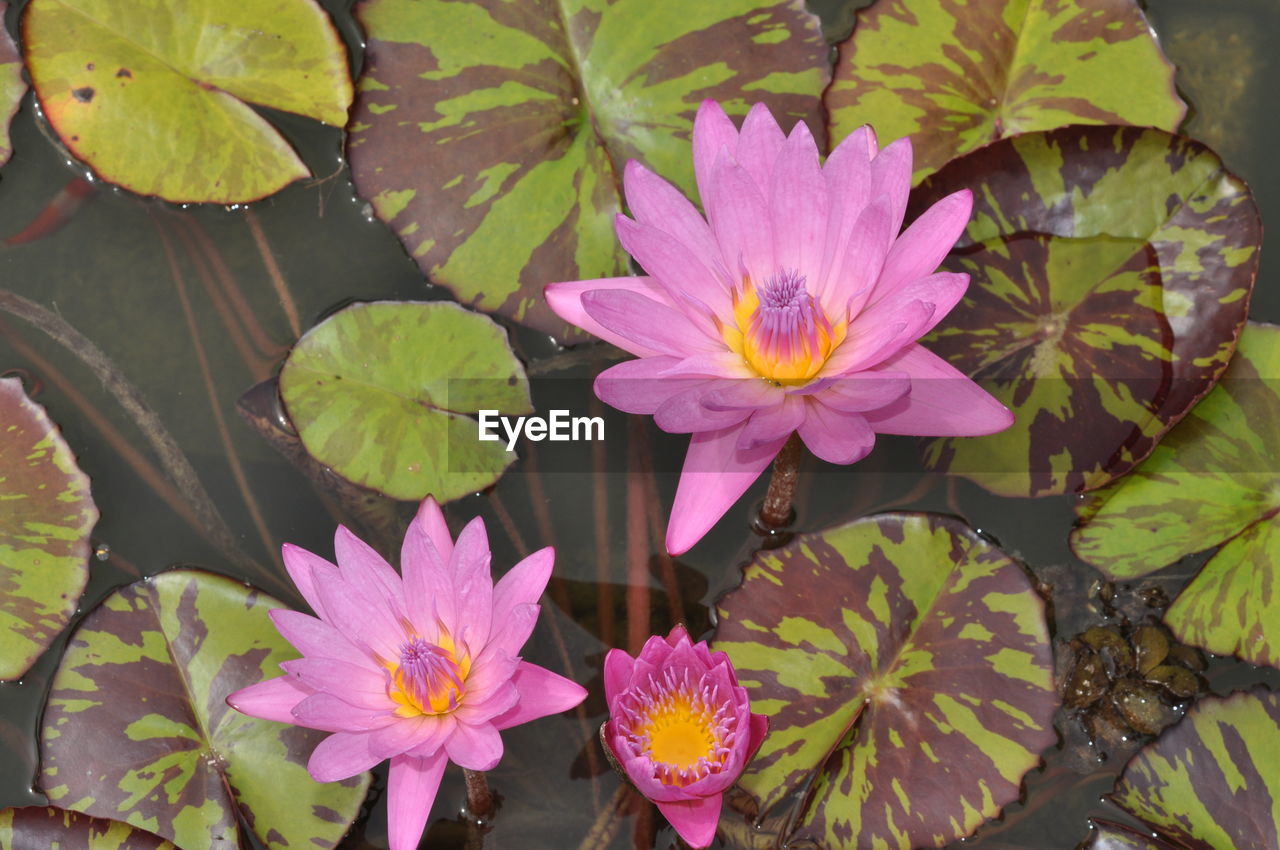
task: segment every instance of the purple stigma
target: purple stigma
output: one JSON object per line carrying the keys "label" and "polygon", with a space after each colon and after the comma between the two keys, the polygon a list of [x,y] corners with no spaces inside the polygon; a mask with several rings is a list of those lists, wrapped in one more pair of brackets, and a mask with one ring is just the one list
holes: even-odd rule
{"label": "purple stigma", "polygon": [[464,684],[459,668],[452,654],[444,648],[417,636],[401,647],[400,662],[396,677],[400,686],[408,697],[420,707],[437,712],[455,709]]}
{"label": "purple stigma", "polygon": [[758,304],[750,318],[748,334],[757,350],[774,363],[793,363],[814,358],[821,350],[821,333],[831,336],[832,328],[825,315],[817,306],[805,286],[806,277],[795,270],[782,270],[766,280],[757,292]]}

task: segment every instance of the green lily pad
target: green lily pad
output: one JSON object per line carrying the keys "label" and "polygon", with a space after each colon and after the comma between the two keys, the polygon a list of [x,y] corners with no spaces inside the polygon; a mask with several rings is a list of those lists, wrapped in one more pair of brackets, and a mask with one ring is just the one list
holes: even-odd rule
{"label": "green lily pad", "polygon": [[283,603],[231,579],[192,568],[162,573],[117,590],[86,616],[73,635],[52,682],[41,728],[39,782],[51,802],[94,816],[118,819],[161,836],[185,850],[240,850],[242,822],[267,848],[334,847],[356,817],[370,782],[368,773],[339,783],[315,783],[306,771],[307,758],[325,733],[247,717],[229,708],[223,700],[236,689],[279,675],[278,664],[298,655],[280,635],[266,614]]}
{"label": "green lily pad", "polygon": [[103,178],[138,193],[177,202],[239,203],[263,197],[310,173],[286,140],[248,105],[253,104],[311,117],[341,127],[353,95],[345,48],[327,15],[315,0],[272,0],[267,4],[185,0],[31,0],[22,17],[23,46],[31,79],[44,114],[64,145]]}
{"label": "green lily pad", "polygon": [[1023,776],[1038,763],[1040,751],[1057,739],[1050,720],[1059,703],[1052,676],[1052,655],[1042,602],[1019,564],[955,519],[925,514],[889,514],[859,520],[821,533],[801,535],[787,547],[762,553],[745,569],[741,585],[721,599],[714,647],[728,653],[756,711],[769,715],[769,734],[739,784],[758,801],[761,814],[812,780],[790,841],[810,840],[823,847],[879,846],[892,848],[937,847],[964,836],[1018,797]]}
{"label": "green lily pad", "polygon": [[176,850],[173,844],[153,834],[118,821],[92,817],[69,810],[51,807],[25,807],[0,810],[0,850],[48,850],[53,847],[62,850]]}
{"label": "green lily pad", "polygon": [[950,192],[971,187],[975,197],[974,217],[942,268],[972,275],[966,298],[924,341],[929,348],[983,384],[1015,413],[1015,425],[995,436],[930,441],[925,452],[933,469],[963,474],[998,494],[1031,496],[1092,490],[1131,470],[1214,383],[1226,367],[1245,321],[1258,263],[1261,227],[1256,206],[1245,184],[1225,169],[1217,155],[1195,141],[1150,129],[1078,126],[1005,139],[955,161],[924,182],[912,198],[916,210]]}
{"label": "green lily pad", "polygon": [[[16,113],[27,88],[23,73],[22,61],[16,45],[6,29],[0,28],[0,166],[8,161],[12,153],[11,141],[9,131],[10,121]],[[0,19],[5,15],[8,3],[0,1]]]}
{"label": "green lily pad", "polygon": [[1193,705],[1183,720],[1144,748],[1129,762],[1110,796],[1119,805],[1144,822],[1174,847],[1190,850],[1248,850],[1280,847],[1280,737],[1280,696],[1260,689],[1220,698],[1207,698]]}
{"label": "green lily pad", "polygon": [[89,536],[100,514],[91,499],[89,478],[77,467],[74,455],[42,407],[28,399],[18,378],[0,378],[0,506],[0,634],[0,681],[21,677],[68,623],[88,580]]}
{"label": "green lily pad", "polygon": [[488,408],[512,416],[532,412],[527,377],[508,344],[506,332],[490,319],[448,302],[379,302],[353,305],[335,314],[303,336],[288,356],[279,376],[281,397],[307,451],[348,480],[398,499],[417,501],[431,494],[441,503],[480,490],[495,482],[517,455],[505,449],[505,441],[479,441],[477,421],[468,415]]}
{"label": "green lily pad", "polygon": [[833,143],[869,122],[884,142],[911,135],[917,181],[955,158],[1003,137],[1075,124],[1137,125],[1176,131],[1187,112],[1174,87],[1174,65],[1164,56],[1136,0],[1100,0],[1086,4],[1028,0],[986,0],[977,4],[946,0],[881,0],[859,11],[853,35],[841,45],[832,85],[825,95]]}
{"label": "green lily pad", "polygon": [[817,19],[797,0],[569,0],[555,4],[544,0],[361,0],[355,12],[369,38],[348,140],[348,154],[356,187],[433,281],[449,287],[461,301],[564,337],[570,328],[546,306],[541,290],[550,282],[625,275],[628,261],[613,232],[614,215],[621,211],[620,180],[626,160],[637,159],[691,193],[693,186],[689,133],[699,102],[711,97],[737,115],[759,100],[767,103],[784,126],[803,119],[818,133],[823,128],[820,95],[831,73]]}
{"label": "green lily pad", "polygon": [[1081,522],[1069,538],[1075,554],[1119,580],[1141,577],[1196,552],[1224,543],[1179,595],[1164,617],[1178,638],[1222,655],[1234,654],[1254,663],[1280,666],[1280,600],[1268,589],[1280,580],[1280,470],[1276,469],[1275,452],[1280,436],[1280,327],[1250,323],[1242,336],[1238,351],[1220,382],[1162,442],[1133,473],[1092,495],[1080,508]]}

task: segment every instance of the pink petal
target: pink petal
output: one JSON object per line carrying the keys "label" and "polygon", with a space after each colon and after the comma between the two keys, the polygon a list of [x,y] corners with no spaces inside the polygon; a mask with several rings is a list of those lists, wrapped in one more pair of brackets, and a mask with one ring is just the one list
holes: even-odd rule
{"label": "pink petal", "polygon": [[762,193],[767,193],[771,185],[774,166],[785,144],[785,135],[765,104],[757,102],[750,109],[744,120],[736,148],[733,152],[734,158],[746,168]]}
{"label": "pink petal", "polygon": [[811,399],[806,405],[805,416],[797,430],[805,445],[818,457],[828,462],[842,465],[852,463],[865,457],[874,446],[875,434],[863,416],[857,413],[847,413],[830,408],[818,401]]}
{"label": "pink petal", "polygon": [[912,389],[909,396],[889,406],[866,414],[872,428],[880,433],[926,436],[971,436],[995,433],[1009,427],[1014,421],[1012,413],[999,402],[966,376],[922,346],[915,344],[880,364],[877,369],[903,371],[912,377]]}
{"label": "pink petal", "polygon": [[871,187],[869,196],[873,201],[883,195],[889,199],[891,214],[890,240],[898,235],[904,219],[912,177],[912,151],[909,137],[903,137],[890,144],[878,153],[871,163]]}
{"label": "pink petal", "polygon": [[445,746],[449,759],[465,769],[483,771],[492,769],[501,759],[504,749],[500,734],[492,723],[485,723],[475,726],[471,726],[465,723],[458,723],[453,735],[446,741]]}
{"label": "pink petal", "polygon": [[742,355],[727,350],[715,352],[694,354],[681,360],[664,373],[664,377],[670,379],[680,377],[722,377],[740,379],[758,379],[757,375],[747,366]]}
{"label": "pink petal", "polygon": [[293,710],[294,723],[309,728],[332,732],[345,731],[368,731],[381,728],[397,720],[390,708],[375,710],[356,707],[328,693],[316,693],[301,701]]}
{"label": "pink petal", "polygon": [[635,292],[611,289],[598,289],[582,294],[581,299],[583,307],[591,318],[601,326],[633,343],[623,348],[681,356],[701,351],[718,351],[723,349],[724,341],[712,338],[696,326],[680,311],[663,303]]}
{"label": "pink petal", "polygon": [[817,146],[807,126],[799,121],[782,149],[773,172],[770,196],[775,261],[779,269],[794,270],[814,279],[816,285],[825,246],[828,215],[827,183],[822,174]]}
{"label": "pink petal", "polygon": [[819,374],[823,378],[836,377],[873,366],[892,356],[920,337],[923,328],[931,321],[934,306],[918,301],[914,301],[897,309],[892,315],[883,310],[865,312],[858,317],[857,328],[850,326],[849,335],[829,358]]}
{"label": "pink petal", "polygon": [[854,225],[842,255],[836,258],[829,274],[824,280],[823,288],[817,295],[828,315],[834,317],[854,316],[871,296],[891,240],[892,215],[888,198],[880,197],[864,208]]}
{"label": "pink petal", "polygon": [[703,405],[712,411],[738,409],[762,409],[781,404],[785,395],[781,387],[753,375],[748,378],[736,380],[731,384],[720,382],[714,390],[706,395],[703,400]]}
{"label": "pink petal", "polygon": [[603,673],[606,702],[607,706],[612,706],[631,681],[635,660],[623,650],[615,648],[609,650],[605,658]]}
{"label": "pink petal", "polygon": [[345,527],[340,525],[335,532],[335,555],[344,579],[354,585],[379,596],[388,608],[399,615],[403,615],[404,601],[401,577],[375,550]]}
{"label": "pink petal", "polygon": [[744,269],[758,283],[762,283],[776,272],[773,250],[773,240],[771,218],[764,193],[744,167],[725,153],[715,166],[710,193],[704,197],[704,203],[726,267],[736,278]]}
{"label": "pink petal", "polygon": [[325,621],[332,625],[357,647],[367,647],[383,659],[398,658],[405,636],[398,624],[398,612],[392,610],[374,593],[367,592],[336,577],[318,585],[319,596],[325,611]]}
{"label": "pink petal", "polygon": [[455,638],[463,639],[469,647],[480,648],[488,641],[493,613],[491,566],[491,552],[483,519],[477,515],[459,534],[450,563],[456,593],[457,609],[455,622],[444,622]]}
{"label": "pink petal", "polygon": [[747,452],[738,450],[736,444],[742,426],[735,426],[718,431],[697,433],[692,438],[679,481],[666,536],[667,550],[674,555],[682,554],[694,545],[729,509],[770,463],[781,447],[781,442]]}
{"label": "pink petal", "polygon": [[431,758],[438,754],[447,759],[443,751],[444,742],[452,735],[457,725],[457,712],[434,717],[434,722],[427,735],[403,754],[423,758]]}
{"label": "pink petal", "polygon": [[[431,541],[440,558],[447,563],[452,554],[453,540],[441,508],[434,498],[428,496],[422,502],[406,534],[405,545],[413,538],[423,535]],[[407,561],[417,556],[417,549],[408,554],[402,546],[401,569],[404,574]]]}
{"label": "pink petal", "polygon": [[472,726],[493,722],[495,718],[503,715],[517,706],[520,695],[514,684],[509,680],[503,682],[485,694],[483,699],[472,697],[472,692],[468,690],[468,697],[454,715],[458,721]]}
{"label": "pink petal", "polygon": [[766,409],[757,410],[751,417],[742,431],[737,443],[738,450],[749,451],[765,445],[775,445],[780,441],[785,441],[804,419],[805,413],[805,402],[799,396],[787,396],[782,403]]}
{"label": "pink petal", "polygon": [[332,658],[354,664],[365,664],[371,660],[365,650],[357,647],[344,637],[337,629],[321,620],[299,612],[285,609],[276,609],[268,612],[280,634],[304,656]]}
{"label": "pink petal", "polygon": [[227,705],[245,715],[278,722],[294,724],[293,707],[316,692],[292,676],[286,675],[255,684],[236,691],[226,697]]}
{"label": "pink petal", "polygon": [[517,671],[520,658],[509,652],[504,648],[491,643],[473,660],[472,669],[466,681],[467,700],[484,700],[501,689],[502,685],[509,682]]}
{"label": "pink petal", "polygon": [[495,615],[494,624],[489,638],[488,647],[495,647],[513,657],[517,656],[523,646],[528,640],[534,629],[540,609],[540,605],[533,603],[514,605],[502,618]]}
{"label": "pink petal", "polygon": [[330,782],[346,779],[368,770],[384,759],[371,754],[368,746],[370,733],[354,732],[336,732],[320,742],[310,756],[307,767],[312,778],[318,782]]}
{"label": "pink petal", "polygon": [[828,217],[821,277],[824,281],[833,275],[839,274],[849,239],[854,231],[854,225],[870,200],[870,162],[874,154],[875,138],[870,126],[863,125],[845,139],[826,160],[823,173],[827,186]]}
{"label": "pink petal", "polygon": [[635,292],[670,306],[668,297],[659,285],[647,277],[622,277],[558,283],[545,287],[544,295],[550,308],[562,319],[597,337],[637,356],[645,357],[664,353],[635,342],[604,327],[588,315],[581,301],[583,294],[598,290],[622,290]]}
{"label": "pink petal", "polygon": [[493,594],[493,617],[499,622],[503,620],[518,606],[537,603],[545,589],[554,567],[555,551],[553,547],[546,547],[527,556],[510,569],[496,584]]}
{"label": "pink petal", "polygon": [[692,155],[696,181],[704,207],[710,190],[712,172],[722,149],[731,153],[737,148],[739,133],[718,102],[708,99],[701,103],[695,117],[692,135]]}
{"label": "pink petal", "polygon": [[850,334],[862,332],[872,324],[888,321],[913,302],[921,302],[933,305],[931,318],[920,331],[920,335],[925,334],[947,315],[963,296],[969,283],[969,275],[964,273],[939,272],[898,284],[895,288],[887,290],[878,284],[870,304],[851,322]]}
{"label": "pink petal", "polygon": [[744,764],[749,764],[754,755],[758,750],[768,732],[768,716],[761,714],[750,714],[748,740]]}
{"label": "pink petal", "polygon": [[[368,748],[371,754],[384,758],[388,758],[420,748],[425,749],[438,749],[445,736],[451,715],[422,715],[412,718],[397,718],[395,722],[369,732]],[[432,741],[436,742],[434,747],[426,746]]]}
{"label": "pink petal", "polygon": [[[422,636],[435,637],[439,621],[456,622],[455,590],[448,566],[454,547],[446,526],[442,531],[428,514],[428,522],[420,521],[427,505],[427,500],[406,532],[401,551],[401,564],[406,611],[415,630]],[[448,540],[447,555],[435,544],[441,534]]]}
{"label": "pink petal", "polygon": [[854,373],[832,379],[811,395],[827,406],[840,411],[859,413],[880,409],[906,396],[911,391],[911,379],[904,371],[868,371]]}
{"label": "pink petal", "polygon": [[396,756],[391,761],[388,778],[387,803],[389,850],[414,850],[418,847],[432,808],[448,759],[442,752],[432,757],[422,758],[405,755]]}
{"label": "pink petal", "polygon": [[313,572],[320,576],[339,575],[338,567],[328,561],[298,546],[287,543],[282,546],[282,559],[291,579],[307,603],[317,615],[323,616],[319,595],[315,587]]}
{"label": "pink petal", "polygon": [[617,409],[627,413],[651,415],[665,402],[674,395],[704,382],[702,378],[673,379],[665,376],[666,372],[681,362],[678,358],[664,355],[627,361],[612,366],[598,374],[594,383],[594,392],[600,400]]}
{"label": "pink petal", "polygon": [[[512,681],[519,693],[519,701],[513,708],[493,719],[493,725],[498,729],[506,729],[532,720],[566,711],[579,705],[587,696],[587,691],[579,684],[539,666],[521,660]],[[608,687],[608,664],[606,660],[606,690]]]}
{"label": "pink petal", "polygon": [[386,676],[367,667],[347,663],[328,658],[302,658],[283,662],[281,667],[313,691],[329,693],[342,699],[352,705],[376,710],[394,707],[386,692]]}
{"label": "pink petal", "polygon": [[619,214],[615,219],[615,230],[622,245],[650,277],[665,289],[668,299],[688,321],[713,340],[720,337],[715,317],[726,320],[733,315],[729,278],[716,257],[718,272],[707,266],[679,238],[651,225],[639,223]]}
{"label": "pink petal", "polygon": [[903,285],[934,272],[942,260],[952,248],[969,221],[972,208],[972,194],[969,189],[963,189],[938,201],[916,219],[895,241],[885,260],[873,297],[873,302],[892,293]]}
{"label": "pink petal", "polygon": [[656,802],[658,809],[687,844],[696,850],[707,847],[714,841],[723,799],[722,793],[686,801],[668,802]]}
{"label": "pink petal", "polygon": [[729,389],[739,381],[733,380],[717,380],[713,379],[700,382],[693,387],[673,396],[661,405],[654,413],[654,421],[657,426],[668,433],[695,433],[722,429],[739,423],[752,413],[749,409],[725,407],[714,409],[705,406],[704,401],[718,389]]}

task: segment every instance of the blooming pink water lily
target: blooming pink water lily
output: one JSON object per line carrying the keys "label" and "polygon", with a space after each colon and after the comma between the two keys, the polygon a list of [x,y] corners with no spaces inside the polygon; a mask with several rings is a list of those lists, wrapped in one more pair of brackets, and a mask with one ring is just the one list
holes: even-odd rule
{"label": "blooming pink water lily", "polygon": [[788,137],[763,104],[752,107],[739,132],[717,103],[705,101],[698,111],[693,128],[693,165],[707,219],[672,185],[632,160],[625,169],[624,190],[633,217],[616,216],[618,239],[649,275],[551,284],[545,294],[560,317],[640,357],[601,372],[594,387],[600,399],[626,412],[648,414],[667,432],[692,434],[668,529],[667,550],[679,555],[699,540],[761,473],[795,431],[815,455],[839,465],[855,462],[870,452],[877,432],[929,436],[990,434],[1011,425],[1011,413],[959,371],[915,342],[949,312],[966,291],[968,275],[935,271],[969,220],[972,198],[967,189],[939,201],[901,233],[912,173],[910,142],[905,137],[880,150],[871,128],[863,127],[844,140],[822,165],[811,131],[798,122]]}
{"label": "blooming pink water lily", "polygon": [[713,841],[725,791],[735,783],[763,740],[767,730],[767,717],[751,713],[746,689],[739,686],[731,663],[724,652],[711,652],[705,642],[692,643],[683,626],[676,626],[666,638],[651,636],[636,658],[617,648],[607,653],[604,669],[605,689],[610,718],[602,728],[602,739],[614,761],[641,793],[654,802],[683,839],[694,848],[706,847]]}
{"label": "blooming pink water lily", "polygon": [[464,528],[454,545],[438,504],[427,498],[402,541],[401,573],[342,526],[335,536],[336,565],[298,547],[284,545],[283,557],[292,580],[319,618],[289,610],[270,612],[278,630],[304,657],[281,664],[287,675],[239,690],[226,699],[233,708],[248,715],[332,732],[314,750],[307,769],[320,782],[345,779],[391,759],[387,794],[390,850],[410,850],[417,847],[448,760],[477,772],[494,768],[504,752],[499,730],[574,707],[587,696],[577,683],[520,659],[519,651],[533,630],[539,610],[538,601],[550,577],[555,552],[547,547],[519,562],[494,586],[490,571],[490,551],[483,521],[477,517]]}

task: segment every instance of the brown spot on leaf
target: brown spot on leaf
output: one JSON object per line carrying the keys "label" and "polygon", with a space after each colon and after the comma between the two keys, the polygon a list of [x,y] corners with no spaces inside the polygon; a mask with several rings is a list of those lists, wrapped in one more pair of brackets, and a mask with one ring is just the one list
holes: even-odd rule
{"label": "brown spot on leaf", "polygon": [[118,78],[132,78],[133,76],[131,71],[127,68],[122,67],[117,70],[115,76]]}
{"label": "brown spot on leaf", "polygon": [[74,89],[72,93],[76,100],[82,103],[90,103],[95,95],[95,91],[92,87],[86,86],[80,88]]}

